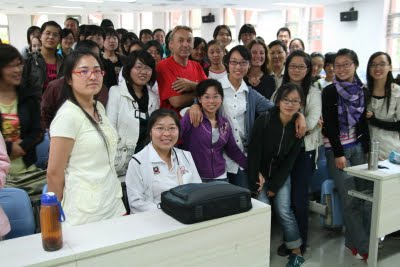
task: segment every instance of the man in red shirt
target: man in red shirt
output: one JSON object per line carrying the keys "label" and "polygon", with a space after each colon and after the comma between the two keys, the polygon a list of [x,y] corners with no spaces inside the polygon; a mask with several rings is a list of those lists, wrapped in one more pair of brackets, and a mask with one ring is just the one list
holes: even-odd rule
{"label": "man in red shirt", "polygon": [[179,114],[180,110],[193,104],[193,101],[196,96],[195,89],[199,82],[207,78],[200,64],[196,62],[189,60],[189,56],[193,48],[193,39],[192,28],[185,26],[176,26],[171,34],[169,42],[172,54],[169,58],[162,60],[157,66],[157,77],[160,99],[160,108],[166,108],[175,110]]}

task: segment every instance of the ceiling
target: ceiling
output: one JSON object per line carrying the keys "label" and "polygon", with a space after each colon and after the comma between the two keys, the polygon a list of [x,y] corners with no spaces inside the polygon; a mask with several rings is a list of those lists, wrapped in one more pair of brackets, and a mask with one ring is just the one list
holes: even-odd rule
{"label": "ceiling", "polygon": [[241,9],[253,9],[264,10],[279,9],[291,6],[305,6],[326,5],[347,2],[351,2],[368,1],[366,0],[247,0],[156,0],[63,0],[59,1],[49,0],[0,0],[0,13],[11,14],[84,14],[96,12],[107,13],[118,13],[138,11],[167,11],[180,9],[205,8],[222,8],[227,7]]}

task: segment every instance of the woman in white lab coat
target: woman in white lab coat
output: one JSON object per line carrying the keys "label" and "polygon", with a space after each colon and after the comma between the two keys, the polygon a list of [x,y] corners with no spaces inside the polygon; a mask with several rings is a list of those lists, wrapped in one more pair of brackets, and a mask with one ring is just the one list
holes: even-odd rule
{"label": "woman in white lab coat", "polygon": [[129,164],[126,176],[126,182],[129,205],[132,213],[147,211],[157,209],[157,205],[161,202],[161,193],[179,185],[189,183],[201,183],[201,180],[190,152],[185,151],[174,147],[177,142],[179,137],[180,125],[178,117],[174,111],[165,109],[160,109],[153,112],[149,119],[148,128],[149,137],[151,141],[143,150],[133,156]]}

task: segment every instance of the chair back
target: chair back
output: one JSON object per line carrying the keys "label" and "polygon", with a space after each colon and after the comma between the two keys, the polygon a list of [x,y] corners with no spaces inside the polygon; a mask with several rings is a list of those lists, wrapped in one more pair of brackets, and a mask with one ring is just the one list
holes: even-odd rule
{"label": "chair back", "polygon": [[0,190],[0,204],[8,218],[11,226],[11,230],[5,237],[5,239],[10,239],[23,236],[29,235],[35,233],[35,222],[34,218],[33,211],[30,199],[28,195],[24,190],[16,188],[4,188]]}

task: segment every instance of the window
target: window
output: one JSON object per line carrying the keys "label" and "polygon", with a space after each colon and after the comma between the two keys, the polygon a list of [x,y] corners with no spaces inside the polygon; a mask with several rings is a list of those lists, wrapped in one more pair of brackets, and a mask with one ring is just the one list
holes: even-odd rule
{"label": "window", "polygon": [[31,18],[33,27],[34,26],[36,26],[41,27],[43,23],[47,22],[48,20],[49,22],[48,15],[32,15]]}
{"label": "window", "polygon": [[152,29],[153,27],[153,13],[151,12],[142,12],[140,15],[140,29]]}
{"label": "window", "polygon": [[134,17],[133,13],[122,13],[121,16],[121,27],[128,30],[134,32]]}
{"label": "window", "polygon": [[312,52],[322,52],[322,45],[323,27],[324,9],[321,5],[321,7],[314,7],[310,8],[310,16],[308,32],[308,44],[307,51]]}
{"label": "window", "polygon": [[232,34],[232,41],[230,45],[228,47],[228,51],[231,47],[235,46],[233,45],[239,41],[236,39],[238,34],[238,29],[236,29],[236,18],[239,13],[236,9],[230,8],[225,8],[224,11],[224,17],[223,24],[227,25],[230,29]]}
{"label": "window", "polygon": [[176,26],[181,25],[183,24],[182,13],[181,11],[171,11],[170,14],[170,29],[174,29]]}
{"label": "window", "polygon": [[103,18],[103,17],[101,13],[91,13],[93,14],[88,14],[88,25],[94,24],[95,25],[100,25]]}
{"label": "window", "polygon": [[400,72],[400,0],[391,0],[390,7],[387,24],[387,50],[392,60],[392,72]]}
{"label": "window", "polygon": [[7,15],[3,14],[0,14],[0,38],[3,43],[9,43],[9,37],[8,20]]}
{"label": "window", "polygon": [[251,24],[256,27],[258,19],[258,15],[257,11],[253,11],[247,10],[245,12],[245,23]]}
{"label": "window", "polygon": [[299,37],[300,32],[299,27],[300,29],[300,23],[298,22],[302,21],[302,8],[288,8],[286,11],[286,27],[290,29],[291,33],[291,38]]}
{"label": "window", "polygon": [[201,26],[202,20],[201,9],[192,9],[189,14],[190,22],[189,26],[192,28],[194,37],[201,37]]}

